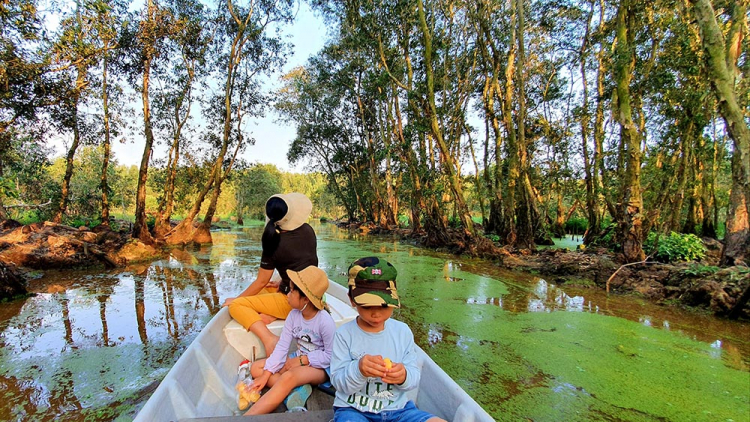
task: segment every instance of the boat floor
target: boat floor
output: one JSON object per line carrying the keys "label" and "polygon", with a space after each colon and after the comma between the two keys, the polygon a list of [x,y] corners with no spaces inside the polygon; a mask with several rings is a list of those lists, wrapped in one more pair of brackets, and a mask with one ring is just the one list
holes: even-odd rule
{"label": "boat floor", "polygon": [[[333,409],[326,410],[310,411],[304,413],[304,418],[300,417],[301,415],[297,413],[276,413],[272,414],[255,416],[252,420],[254,422],[299,422],[303,420],[306,422],[330,422],[333,418]],[[189,419],[184,419],[180,422],[249,422],[248,417],[238,416],[229,416],[225,417],[213,417]]]}
{"label": "boat floor", "polygon": [[334,397],[316,387],[308,400],[306,404],[307,412],[293,413],[285,413],[287,409],[283,404],[279,405],[273,413],[265,415],[247,416],[237,415],[231,416],[209,417],[180,419],[180,422],[286,422],[299,422],[304,420],[306,422],[330,422],[333,418],[333,401]]}

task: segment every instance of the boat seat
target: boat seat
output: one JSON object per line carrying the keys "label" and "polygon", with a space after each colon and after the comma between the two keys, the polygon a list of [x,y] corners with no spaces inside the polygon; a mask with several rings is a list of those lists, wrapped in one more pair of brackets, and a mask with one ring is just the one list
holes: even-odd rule
{"label": "boat seat", "polygon": [[244,416],[233,416],[215,417],[180,419],[180,422],[268,422],[299,422],[303,420],[306,422],[328,422],[333,420],[333,409],[317,410],[304,412],[304,418],[301,418],[299,413],[276,413],[264,415],[259,415],[250,417]]}
{"label": "boat seat", "polygon": [[[266,357],[265,350],[262,344],[255,335],[248,331],[237,322],[232,319],[224,328],[224,333],[229,344],[233,346],[245,359],[251,360]],[[355,310],[347,303],[326,292],[325,298],[337,327],[356,318],[357,314]],[[280,335],[284,325],[285,320],[276,320],[267,325],[268,329],[276,335]],[[253,349],[255,349],[255,353],[253,355]]]}

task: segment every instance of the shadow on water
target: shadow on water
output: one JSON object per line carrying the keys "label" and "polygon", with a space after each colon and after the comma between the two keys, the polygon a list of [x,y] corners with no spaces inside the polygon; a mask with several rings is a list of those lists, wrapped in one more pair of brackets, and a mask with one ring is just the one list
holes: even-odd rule
{"label": "shadow on water", "polygon": [[[749,325],[654,305],[634,297],[607,296],[598,290],[561,288],[536,276],[503,270],[487,261],[460,258],[420,249],[391,240],[363,237],[326,225],[318,225],[320,265],[334,281],[345,285],[348,263],[363,256],[378,255],[389,259],[399,270],[398,285],[403,305],[394,315],[410,325],[419,344],[473,397],[498,420],[516,421],[603,420],[619,421],[682,420],[749,420],[750,336]],[[214,233],[214,246],[175,250],[165,259],[115,272],[50,272],[29,286],[37,296],[0,306],[0,420],[83,421],[130,420],[189,343],[226,299],[241,292],[255,277],[260,257],[260,227]]]}

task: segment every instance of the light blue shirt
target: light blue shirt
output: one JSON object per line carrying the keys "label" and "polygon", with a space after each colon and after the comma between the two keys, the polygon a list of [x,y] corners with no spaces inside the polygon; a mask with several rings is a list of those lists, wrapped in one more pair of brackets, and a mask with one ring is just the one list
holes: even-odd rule
{"label": "light blue shirt", "polygon": [[[384,410],[397,410],[403,408],[407,402],[406,391],[417,388],[420,378],[420,371],[417,362],[416,347],[411,329],[402,322],[391,319],[386,320],[383,331],[376,333],[365,332],[357,324],[356,319],[339,327],[334,336],[333,349],[331,360],[331,381],[336,390],[334,407],[352,407],[363,412],[379,413]],[[388,358],[395,363],[402,363],[408,373],[403,385],[385,384],[381,378],[368,378],[361,373],[358,366],[360,358],[365,355],[380,355],[384,358]]]}

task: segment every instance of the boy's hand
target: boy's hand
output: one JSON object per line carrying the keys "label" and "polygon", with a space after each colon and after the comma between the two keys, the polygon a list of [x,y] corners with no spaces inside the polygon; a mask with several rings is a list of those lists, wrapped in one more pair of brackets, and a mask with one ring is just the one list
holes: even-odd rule
{"label": "boy's hand", "polygon": [[359,361],[359,370],[365,377],[382,378],[384,382],[391,384],[402,384],[406,379],[406,370],[402,363],[391,363],[391,369],[388,368],[383,357],[379,355],[364,355]]}
{"label": "boy's hand", "polygon": [[386,374],[386,370],[385,363],[382,356],[378,355],[364,355],[359,361],[359,369],[362,374],[366,377],[382,377]]}
{"label": "boy's hand", "polygon": [[403,364],[399,363],[393,363],[391,369],[386,369],[386,375],[381,377],[384,382],[390,384],[402,384],[406,381],[406,377],[407,373],[405,368]]}

